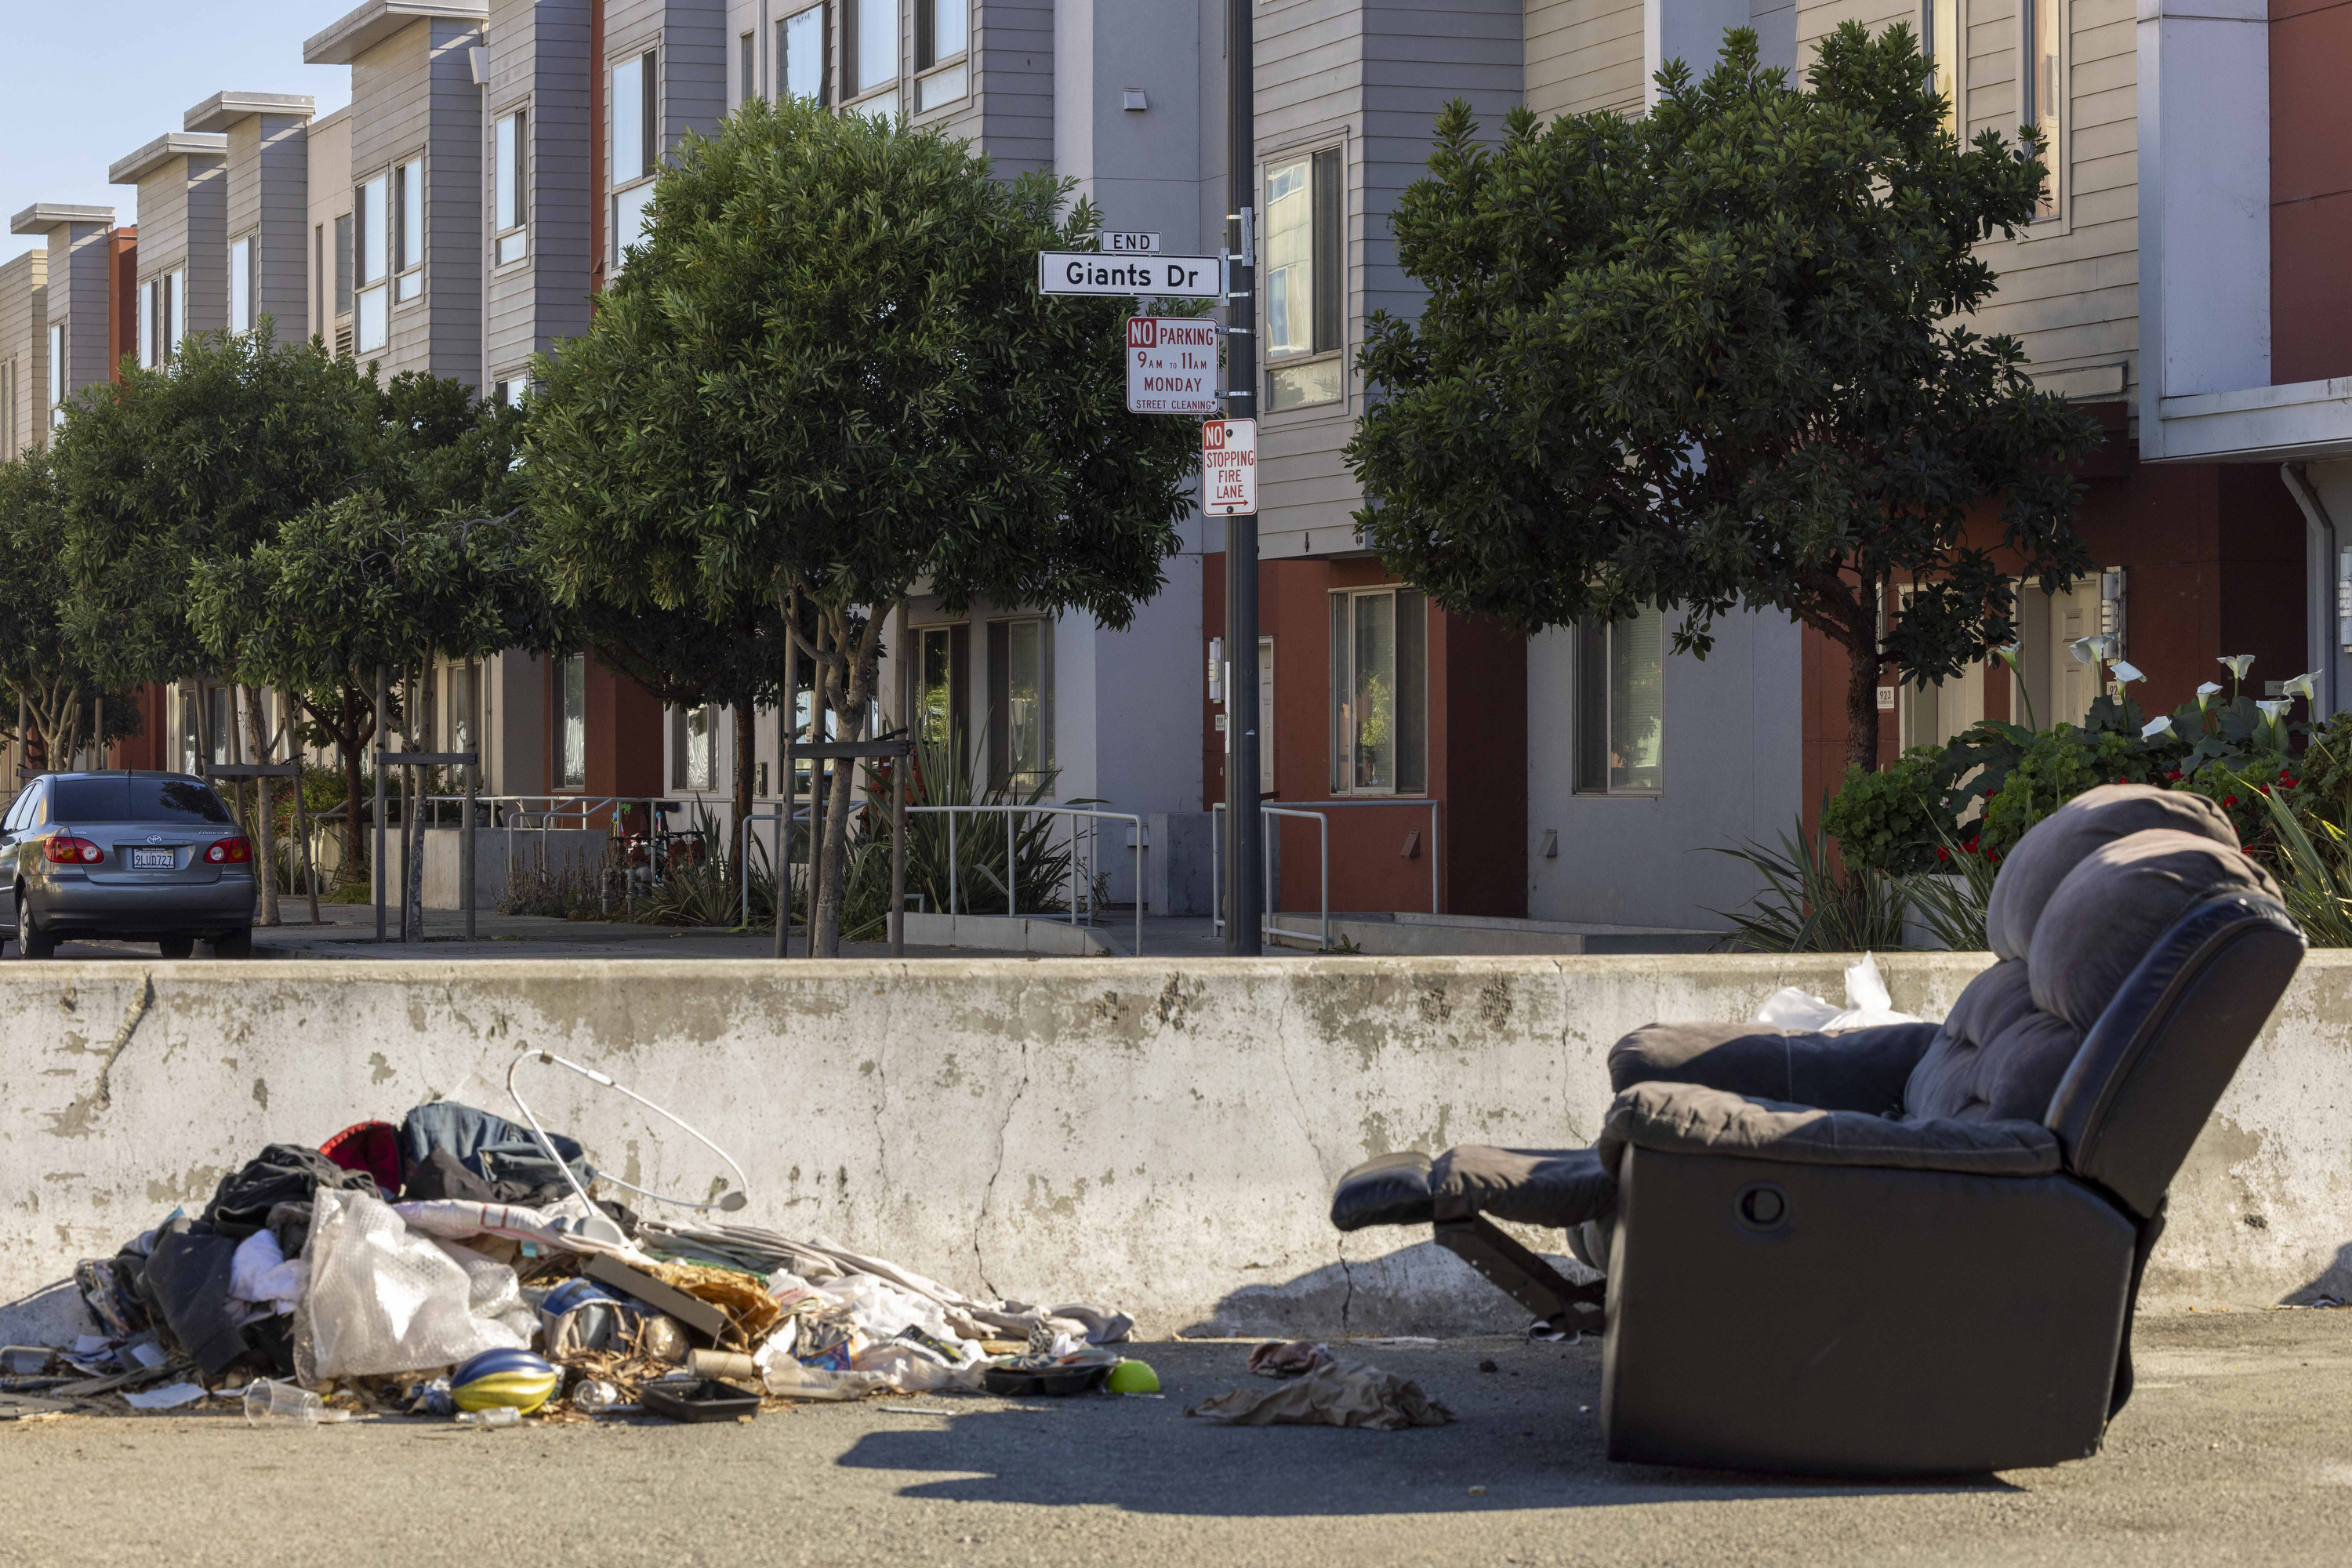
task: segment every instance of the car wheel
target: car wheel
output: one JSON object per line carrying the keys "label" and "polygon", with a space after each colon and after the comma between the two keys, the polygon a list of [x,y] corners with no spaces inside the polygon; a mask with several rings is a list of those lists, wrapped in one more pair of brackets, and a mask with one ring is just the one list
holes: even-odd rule
{"label": "car wheel", "polygon": [[54,933],[45,931],[32,917],[28,910],[20,914],[18,947],[20,956],[28,959],[45,960],[55,956],[58,942]]}
{"label": "car wheel", "polygon": [[193,955],[196,939],[188,935],[174,935],[163,938],[158,943],[161,956],[165,959],[186,959]]}
{"label": "car wheel", "polygon": [[240,927],[226,932],[212,941],[211,945],[216,958],[249,958],[252,952],[252,934],[250,927]]}

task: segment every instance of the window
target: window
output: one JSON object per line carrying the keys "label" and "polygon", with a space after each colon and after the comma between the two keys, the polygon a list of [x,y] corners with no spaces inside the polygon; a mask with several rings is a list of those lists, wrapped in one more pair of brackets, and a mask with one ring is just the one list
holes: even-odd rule
{"label": "window", "polygon": [[328,324],[325,316],[327,309],[326,233],[325,225],[314,226],[314,255],[313,276],[310,296],[313,311],[311,329],[314,335],[325,337]]}
{"label": "window", "polygon": [[819,5],[803,9],[777,24],[777,77],[780,93],[831,103],[827,54],[829,6]]}
{"label": "window", "polygon": [[1024,795],[1050,788],[1055,769],[1053,707],[1052,626],[1041,618],[989,623],[989,744],[992,783]]}
{"label": "window", "polygon": [[354,216],[349,213],[337,216],[334,221],[335,250],[334,313],[341,318],[352,315],[354,289]]}
{"label": "window", "polygon": [[915,733],[925,743],[959,750],[961,742],[955,653],[961,627],[940,626],[920,628],[917,634],[918,649],[915,703]]}
{"label": "window", "polygon": [[1946,100],[1945,129],[1957,135],[1966,118],[1960,111],[1960,85],[1958,68],[1965,58],[1965,46],[1958,22],[1958,0],[1926,0],[1922,15],[1922,50],[1933,66],[1932,88]]}
{"label": "window", "polygon": [[648,50],[635,58],[619,63],[612,69],[610,145],[613,193],[612,263],[616,268],[624,264],[626,248],[642,236],[654,192],[658,162],[656,55]]}
{"label": "window", "polygon": [[917,110],[926,111],[965,97],[968,87],[967,55],[969,23],[969,0],[915,0],[916,68],[921,73],[917,89]]}
{"label": "window", "polygon": [[1577,791],[1600,794],[1655,794],[1662,790],[1664,614],[1654,608],[1612,624],[1580,623],[1577,628]]}
{"label": "window", "polygon": [[156,366],[157,323],[155,318],[155,303],[159,291],[159,280],[152,279],[141,285],[138,297],[138,363],[143,369],[152,369]]}
{"label": "window", "polygon": [[254,325],[255,296],[255,240],[249,235],[232,242],[229,254],[230,309],[229,330],[236,333],[250,332]]}
{"label": "window", "polygon": [[379,175],[362,185],[355,194],[354,220],[356,347],[362,353],[380,352],[386,346],[388,327],[388,290],[384,285],[389,272],[390,248],[388,176]]}
{"label": "window", "polygon": [[397,193],[397,219],[394,250],[396,260],[396,298],[403,302],[417,299],[422,293],[425,228],[423,164],[413,162],[399,165],[394,172],[394,186]]}
{"label": "window", "polygon": [[520,109],[497,121],[494,152],[494,212],[495,265],[503,266],[522,258],[527,253],[526,216],[527,212],[525,111]]}
{"label": "window", "polygon": [[446,673],[446,709],[447,716],[447,738],[450,749],[458,752],[473,751],[477,741],[475,719],[478,666],[469,659],[449,665]]}
{"label": "window", "polygon": [[2037,221],[2059,216],[2061,209],[2063,133],[2062,33],[2064,13],[2063,0],[2021,0],[2021,33],[2024,45],[2020,100],[2021,123],[2036,126],[2045,137],[2043,158],[2050,173],[2035,214]]}
{"label": "window", "polygon": [[159,363],[167,363],[175,356],[178,345],[186,331],[184,309],[185,292],[185,271],[184,268],[172,269],[164,275],[161,300],[162,325],[159,331]]}
{"label": "window", "polygon": [[61,321],[48,326],[47,398],[50,428],[61,427],[64,422],[67,384],[66,350],[68,338],[66,323]]}
{"label": "window", "polygon": [[755,34],[744,31],[739,37],[738,66],[738,90],[736,100],[739,104],[757,96]]}
{"label": "window", "polygon": [[671,788],[684,791],[709,792],[718,788],[718,708],[707,704],[697,707],[673,710],[673,765]]}
{"label": "window", "polygon": [[[847,14],[852,24],[849,44],[849,97],[855,99],[893,85],[898,74],[898,0],[851,0]],[[862,111],[871,113],[896,113],[894,94],[887,103],[881,100],[857,105]]]}
{"label": "window", "polygon": [[1334,148],[1270,165],[1266,174],[1263,278],[1268,412],[1339,402],[1344,394],[1341,172],[1340,152]]}
{"label": "window", "polygon": [[585,736],[586,689],[584,654],[573,654],[559,661],[556,670],[559,687],[558,788],[580,788],[585,785],[586,741]]}
{"label": "window", "polygon": [[179,749],[180,752],[178,771],[186,773],[195,773],[201,758],[201,750],[198,696],[193,689],[182,689],[180,700]]}
{"label": "window", "polygon": [[1332,594],[1333,794],[1418,794],[1425,788],[1426,688],[1426,598],[1418,590],[1392,588]]}

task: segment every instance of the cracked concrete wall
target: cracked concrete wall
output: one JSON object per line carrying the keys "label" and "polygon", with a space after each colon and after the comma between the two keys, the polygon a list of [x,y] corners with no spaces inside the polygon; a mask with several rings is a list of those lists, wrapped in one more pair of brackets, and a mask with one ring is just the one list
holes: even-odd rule
{"label": "cracked concrete wall", "polygon": [[[182,1205],[199,1209],[220,1177],[271,1141],[316,1143],[345,1126],[445,1095],[511,1115],[504,1077],[520,1052],[542,1047],[603,1069],[715,1137],[751,1173],[750,1222],[879,1253],[975,1293],[1118,1304],[1152,1331],[1447,1332],[1517,1327],[1520,1313],[1455,1259],[1407,1230],[1337,1234],[1324,1217],[1332,1181],[1368,1154],[1465,1142],[1559,1147],[1589,1141],[1607,1103],[1604,1053],[1623,1032],[1655,1018],[1744,1018],[1783,984],[1838,994],[1836,959],[1496,957],[1427,959],[854,963],[65,963],[0,965],[0,1335],[28,1332],[37,1292]],[[2305,1289],[2352,1287],[2351,956],[2322,953],[2309,961],[2175,1185],[2171,1225],[2147,1276],[2150,1306],[2263,1305]],[[706,1195],[719,1170],[705,1150],[609,1091],[535,1062],[520,1078],[535,1109],[625,1179],[669,1194]],[[1922,953],[1883,960],[1897,1007],[1938,1017],[1983,959]]]}

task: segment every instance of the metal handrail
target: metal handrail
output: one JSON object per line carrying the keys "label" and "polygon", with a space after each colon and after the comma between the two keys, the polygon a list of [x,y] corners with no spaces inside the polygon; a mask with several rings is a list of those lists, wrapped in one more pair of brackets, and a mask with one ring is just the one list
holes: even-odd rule
{"label": "metal handrail", "polygon": [[[1441,801],[1430,797],[1379,798],[1318,801],[1310,808],[1260,805],[1261,815],[1279,816],[1312,816],[1321,821],[1322,945],[1328,951],[1329,943],[1328,809],[1340,808],[1424,806],[1430,809],[1431,914],[1440,913],[1439,824]],[[1262,875],[1265,888],[1262,930],[1265,935],[1283,934],[1305,938],[1307,933],[1274,925],[1276,902],[1271,870],[1273,836],[1262,835]],[[1213,930],[1221,933],[1224,929],[1221,888],[1222,854],[1216,827],[1226,808],[1223,802],[1212,804],[1212,908]]]}
{"label": "metal handrail", "polygon": [[[949,821],[949,915],[962,912],[958,877],[956,816],[1004,814],[1007,820],[1007,917],[1017,918],[1016,816],[1038,814],[1077,820],[1126,822],[1134,829],[1136,885],[1133,956],[1141,956],[1145,884],[1143,869],[1148,834],[1141,816],[1066,806],[965,804],[906,807],[908,814],[947,815]],[[1092,902],[1092,883],[1100,829],[1093,826],[1084,836],[1087,850],[1082,863],[1079,851],[1081,835],[1074,825],[1071,831],[1069,925],[1077,926],[1082,889],[1089,924],[1099,910]]]}
{"label": "metal handrail", "polygon": [[[503,836],[503,870],[510,888],[515,833],[539,831],[543,865],[550,835],[562,820],[576,819],[580,826],[566,831],[590,831],[590,818],[600,811],[612,813],[604,829],[607,840],[623,836],[613,831],[624,812],[641,806],[646,808],[649,832],[662,831],[656,826],[667,811],[681,809],[669,796],[591,796],[542,793],[498,795],[433,795],[418,796],[419,806],[432,808],[425,826],[438,825],[438,808],[445,804],[481,806],[537,805],[538,808],[510,812],[513,820],[491,825]],[[648,857],[650,879],[657,884],[664,873],[659,856]],[[625,878],[625,910],[634,908],[634,879]],[[599,877],[600,909],[604,907],[604,887]]]}

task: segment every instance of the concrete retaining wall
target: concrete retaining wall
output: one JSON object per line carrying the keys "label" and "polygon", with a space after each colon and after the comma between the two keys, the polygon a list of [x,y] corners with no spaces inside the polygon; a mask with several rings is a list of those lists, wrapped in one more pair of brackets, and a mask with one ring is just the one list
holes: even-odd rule
{"label": "concrete retaining wall", "polygon": [[[345,1125],[443,1095],[504,1110],[507,1065],[526,1047],[548,1047],[605,1069],[719,1139],[751,1171],[750,1221],[883,1253],[975,1292],[1118,1303],[1152,1330],[1451,1331],[1515,1326],[1518,1313],[1455,1259],[1402,1230],[1336,1234],[1324,1218],[1331,1181],[1368,1153],[1471,1141],[1556,1147],[1589,1139],[1606,1103],[1603,1053],[1623,1031],[1653,1018],[1743,1018],[1784,983],[1835,995],[1838,963],[1711,956],[1441,959],[878,962],[50,963],[0,965],[0,1301],[31,1293],[180,1205],[201,1206],[221,1175],[270,1141],[318,1142]],[[2312,958],[2176,1184],[2172,1223],[2147,1279],[2150,1306],[2267,1304],[2310,1287],[2352,1288],[2351,954]],[[525,1089],[550,1121],[583,1138],[599,1163],[659,1191],[707,1192],[717,1170],[699,1148],[576,1076],[531,1065]],[[1897,1006],[1939,1016],[1982,956],[1900,956],[1885,963]],[[0,1334],[23,1332],[23,1310],[0,1312]]]}

